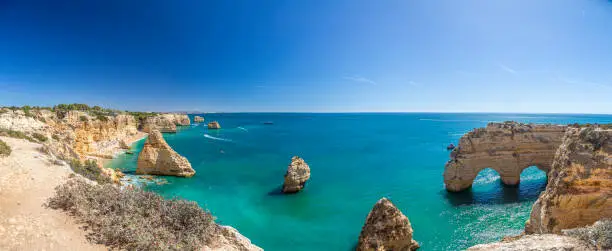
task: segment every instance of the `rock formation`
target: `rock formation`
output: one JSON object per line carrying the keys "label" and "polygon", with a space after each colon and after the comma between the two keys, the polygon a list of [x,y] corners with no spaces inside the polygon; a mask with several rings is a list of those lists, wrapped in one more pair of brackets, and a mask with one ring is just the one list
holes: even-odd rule
{"label": "rock formation", "polygon": [[556,151],[561,142],[567,126],[553,125],[543,125],[525,124],[513,122],[506,122],[502,123],[490,123],[484,128],[478,128],[462,136],[457,147],[451,153],[451,158],[445,166],[444,179],[447,190],[453,192],[461,191],[470,188],[474,179],[483,168],[491,168],[497,171],[500,175],[502,182],[507,185],[517,185],[520,181],[520,174],[522,170],[530,166],[537,166],[540,170],[549,171]]}
{"label": "rock formation", "polygon": [[563,142],[560,146],[553,161],[546,189],[540,196],[533,206],[530,218],[526,225],[525,232],[530,233],[560,233],[560,230],[590,225],[602,218],[612,218],[612,154],[612,127],[587,126],[580,128],[570,127],[565,134]]}
{"label": "rock formation", "polygon": [[297,156],[292,157],[292,158],[285,175],[285,178],[282,190],[283,193],[296,193],[303,189],[307,180],[310,178],[310,168],[303,159]]}
{"label": "rock formation", "polygon": [[152,130],[143,148],[138,157],[138,161],[136,173],[139,174],[145,174],[162,175],[175,176],[190,177],[194,175],[195,171],[187,159],[177,153],[167,144],[162,135],[158,130]]}
{"label": "rock formation", "polygon": [[544,234],[542,235],[528,235],[515,239],[486,244],[481,244],[468,248],[467,251],[492,251],[496,250],[503,251],[519,250],[524,251],[537,251],[560,250],[569,250],[580,251],[593,250],[587,243],[575,238],[566,236],[553,234]]}
{"label": "rock formation", "polygon": [[378,251],[393,250],[398,250],[405,251],[418,249],[419,245],[416,241],[412,239],[413,235],[413,230],[409,220],[391,201],[386,198],[381,198],[374,206],[368,215],[359,237],[357,248],[358,251],[374,250]]}
{"label": "rock formation", "polygon": [[235,229],[229,226],[225,226],[217,225],[219,234],[213,242],[213,243],[203,248],[204,251],[262,251],[263,249],[251,243],[249,239],[242,235]]}
{"label": "rock formation", "polygon": [[195,115],[197,116],[194,116],[194,122],[199,123],[203,122],[205,121],[203,117],[199,116]]}
{"label": "rock formation", "polygon": [[176,125],[176,121],[171,117],[158,115],[160,116],[153,116],[146,118],[143,124],[142,129],[145,133],[150,133],[155,130],[166,133],[175,133],[177,129]]}
{"label": "rock formation", "polygon": [[216,121],[214,121],[209,123],[208,124],[208,129],[219,129],[221,128],[220,124]]}

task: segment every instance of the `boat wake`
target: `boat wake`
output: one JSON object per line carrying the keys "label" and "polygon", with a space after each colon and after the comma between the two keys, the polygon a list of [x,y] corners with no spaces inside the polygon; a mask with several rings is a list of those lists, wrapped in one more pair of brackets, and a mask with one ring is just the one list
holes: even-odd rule
{"label": "boat wake", "polygon": [[233,142],[232,140],[228,139],[221,138],[212,136],[208,134],[204,134],[204,137],[215,140],[229,142]]}
{"label": "boat wake", "polygon": [[246,132],[247,132],[249,131],[245,128],[241,127],[237,127],[237,128]]}

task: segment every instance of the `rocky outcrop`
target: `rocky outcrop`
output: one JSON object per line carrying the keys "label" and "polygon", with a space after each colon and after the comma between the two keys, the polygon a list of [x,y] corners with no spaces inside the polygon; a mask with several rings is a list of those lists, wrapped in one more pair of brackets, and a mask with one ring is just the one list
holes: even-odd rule
{"label": "rocky outcrop", "polygon": [[470,188],[474,179],[483,168],[491,168],[497,171],[500,175],[502,182],[507,185],[517,185],[520,181],[520,174],[522,170],[530,166],[536,166],[542,170],[546,171],[550,169],[556,150],[561,143],[566,126],[556,125],[543,125],[525,124],[513,122],[506,122],[502,123],[490,123],[484,128],[478,128],[462,136],[457,147],[451,153],[451,159],[446,163],[444,174],[444,182],[448,191],[455,192]]}
{"label": "rocky outcrop", "polygon": [[205,121],[203,117],[199,116],[195,115],[197,116],[194,116],[194,122],[196,123],[200,123]]}
{"label": "rocky outcrop", "polygon": [[220,124],[216,121],[211,121],[213,122],[208,123],[208,129],[219,129],[221,128]]}
{"label": "rocky outcrop", "polygon": [[587,243],[575,238],[561,235],[551,234],[543,234],[541,235],[528,235],[515,239],[492,243],[476,245],[467,249],[469,251],[509,251],[513,250],[530,251],[540,251],[563,250],[569,250],[580,251],[593,250]]}
{"label": "rocky outcrop", "polygon": [[183,126],[187,126],[191,124],[191,122],[188,115],[184,114],[171,114],[174,118],[176,125]]}
{"label": "rocky outcrop", "polygon": [[151,131],[147,140],[145,143],[143,148],[138,157],[138,161],[136,173],[139,174],[147,174],[160,175],[175,176],[190,177],[194,175],[195,171],[187,159],[177,153],[167,144],[162,135],[158,130]]}
{"label": "rocky outcrop", "polygon": [[142,126],[142,130],[147,133],[150,133],[155,130],[166,133],[175,133],[177,129],[176,124],[176,122],[172,116],[163,116],[160,115],[156,116],[152,116],[145,119],[143,124]]}
{"label": "rocky outcrop", "polygon": [[413,238],[413,230],[409,220],[391,201],[386,198],[381,198],[374,206],[368,215],[365,223],[360,234],[358,244],[356,249],[359,251],[374,250],[378,251],[393,250],[400,250],[405,251],[419,249],[419,244]]}
{"label": "rocky outcrop", "polygon": [[283,193],[294,193],[298,192],[304,188],[306,182],[310,177],[310,168],[303,159],[297,156],[292,157],[292,158],[285,175],[285,178],[282,190]]}
{"label": "rocky outcrop", "polygon": [[223,226],[219,225],[218,227],[219,231],[219,235],[214,239],[213,243],[203,248],[203,250],[208,251],[262,251],[263,249],[251,243],[249,239],[242,235],[235,229],[229,226]]}
{"label": "rocky outcrop", "polygon": [[525,229],[526,233],[559,233],[564,229],[586,226],[592,224],[600,219],[612,217],[612,161],[612,127],[587,126],[580,128],[570,127],[565,134],[563,142],[556,153],[549,176],[547,188],[540,196],[533,206],[530,218],[527,223]]}

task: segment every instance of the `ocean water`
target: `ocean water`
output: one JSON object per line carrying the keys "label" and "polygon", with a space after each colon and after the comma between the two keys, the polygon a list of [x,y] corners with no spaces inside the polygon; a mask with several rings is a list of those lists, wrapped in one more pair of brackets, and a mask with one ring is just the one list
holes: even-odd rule
{"label": "ocean water", "polygon": [[[546,174],[534,167],[526,169],[521,175],[521,184],[514,188],[501,185],[499,175],[491,169],[484,169],[476,179],[471,190],[456,194],[447,193],[444,187],[442,174],[450,153],[445,148],[450,143],[458,144],[459,137],[473,128],[486,126],[487,122],[512,120],[524,122],[565,124],[577,122],[584,123],[612,123],[612,115],[454,114],[415,113],[395,114],[270,114],[205,114],[206,121],[218,120],[222,126],[222,130],[208,130],[204,124],[181,127],[176,134],[164,134],[164,138],[179,153],[188,158],[197,173],[193,178],[166,177],[168,184],[145,186],[149,190],[154,191],[166,197],[180,197],[195,201],[216,215],[218,223],[235,227],[255,244],[267,250],[352,250],[356,245],[359,233],[367,215],[376,201],[385,195],[411,220],[414,231],[414,237],[421,245],[421,250],[460,250],[476,244],[497,241],[507,235],[520,234],[528,217],[532,205],[546,185]],[[294,155],[302,156],[311,168],[311,178],[302,192],[291,195],[283,195],[279,193],[287,166]],[[131,174],[136,168],[137,153],[143,146],[144,140],[135,143],[136,154],[119,156],[109,164]],[[264,125],[263,121],[273,121],[274,125]]]}

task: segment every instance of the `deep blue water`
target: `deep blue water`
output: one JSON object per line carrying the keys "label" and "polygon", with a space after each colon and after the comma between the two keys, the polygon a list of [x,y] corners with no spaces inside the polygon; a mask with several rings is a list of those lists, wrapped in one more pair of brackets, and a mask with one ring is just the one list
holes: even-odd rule
{"label": "deep blue water", "polygon": [[[208,130],[204,124],[178,128],[177,134],[164,134],[165,139],[176,151],[188,158],[197,173],[193,178],[166,177],[169,184],[146,187],[167,197],[177,196],[196,201],[215,215],[219,223],[233,226],[259,246],[267,250],[349,250],[354,248],[366,217],[375,202],[383,196],[390,198],[409,218],[414,229],[414,238],[421,243],[422,250],[459,250],[475,244],[497,241],[504,236],[520,233],[529,215],[532,204],[546,185],[546,174],[534,167],[528,168],[522,173],[519,188],[501,186],[498,173],[488,168],[480,173],[470,191],[457,194],[446,193],[442,176],[445,162],[450,158],[446,146],[450,143],[457,143],[461,135],[476,127],[484,127],[488,122],[512,120],[524,122],[565,124],[577,122],[584,123],[612,123],[612,115],[458,114],[411,113],[399,114],[204,114],[206,121],[218,120],[222,126],[222,130]],[[278,195],[289,160],[295,155],[302,156],[311,167],[311,178],[303,192],[292,195]],[[137,154],[120,156],[110,164],[128,172],[135,170]],[[137,150],[141,149],[143,140],[135,144]],[[273,121],[274,125],[263,125],[263,121]]]}

